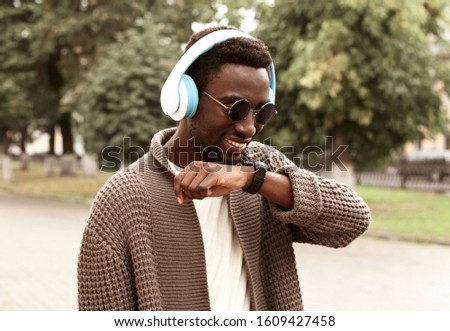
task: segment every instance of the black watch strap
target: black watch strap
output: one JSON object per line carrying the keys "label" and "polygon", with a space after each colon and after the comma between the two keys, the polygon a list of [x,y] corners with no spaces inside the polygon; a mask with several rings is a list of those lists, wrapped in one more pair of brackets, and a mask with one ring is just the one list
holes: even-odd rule
{"label": "black watch strap", "polygon": [[256,161],[253,161],[251,165],[255,168],[255,172],[252,183],[251,184],[248,188],[242,190],[245,192],[252,194],[254,194],[258,192],[264,182],[267,169],[266,165],[263,162],[255,160]]}

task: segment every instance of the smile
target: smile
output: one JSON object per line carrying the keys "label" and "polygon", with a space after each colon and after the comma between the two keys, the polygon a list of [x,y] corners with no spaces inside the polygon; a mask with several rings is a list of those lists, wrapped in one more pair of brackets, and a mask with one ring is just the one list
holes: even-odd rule
{"label": "smile", "polygon": [[231,140],[227,138],[224,138],[225,141],[231,145],[237,148],[241,149],[245,147],[247,145],[244,143],[239,143],[235,141]]}

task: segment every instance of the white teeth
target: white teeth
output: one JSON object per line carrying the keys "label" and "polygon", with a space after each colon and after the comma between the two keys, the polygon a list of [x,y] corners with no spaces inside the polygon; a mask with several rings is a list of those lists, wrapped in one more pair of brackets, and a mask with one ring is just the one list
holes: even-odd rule
{"label": "white teeth", "polygon": [[239,148],[241,148],[245,147],[245,144],[240,143],[230,140],[226,138],[225,137],[225,141],[226,141],[233,146]]}

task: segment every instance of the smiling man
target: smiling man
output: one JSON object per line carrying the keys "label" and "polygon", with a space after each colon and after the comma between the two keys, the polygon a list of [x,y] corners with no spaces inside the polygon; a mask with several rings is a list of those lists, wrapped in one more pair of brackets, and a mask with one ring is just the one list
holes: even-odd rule
{"label": "smiling man", "polygon": [[132,165],[111,178],[97,195],[85,230],[78,264],[79,306],[80,310],[302,310],[303,306],[292,244],[298,242],[340,247],[347,245],[366,230],[370,221],[370,212],[366,204],[349,187],[297,168],[276,150],[252,140],[277,113],[275,106],[275,71],[269,51],[262,42],[231,27],[208,28],[193,35],[183,56],[172,71],[161,91],[161,105],[164,112],[179,122],[177,127],[163,130],[153,137],[150,152]]}

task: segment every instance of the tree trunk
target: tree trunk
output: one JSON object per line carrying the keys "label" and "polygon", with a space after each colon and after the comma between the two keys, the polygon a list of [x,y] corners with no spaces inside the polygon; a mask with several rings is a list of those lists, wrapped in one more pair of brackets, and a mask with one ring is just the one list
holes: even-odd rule
{"label": "tree trunk", "polygon": [[59,123],[60,125],[63,144],[63,154],[61,157],[60,161],[61,175],[66,176],[71,176],[75,175],[76,164],[77,162],[76,156],[74,153],[74,142],[72,130],[71,112],[62,112]]}
{"label": "tree trunk", "polygon": [[63,142],[63,154],[73,154],[74,152],[74,142],[72,130],[71,112],[66,112],[62,113],[59,121],[59,125],[60,125]]}
{"label": "tree trunk", "polygon": [[24,126],[21,131],[20,148],[21,148],[20,165],[20,170],[25,171],[27,171],[29,168],[30,159],[26,152],[26,142],[28,138],[27,126]]}
{"label": "tree trunk", "polygon": [[48,129],[49,139],[49,148],[48,155],[55,155],[55,125],[51,125]]}
{"label": "tree trunk", "polygon": [[45,174],[48,176],[52,176],[55,175],[56,170],[57,166],[57,158],[55,154],[55,126],[54,124],[50,126],[49,126],[47,131],[49,135],[49,149],[48,153],[45,158],[44,163]]}

